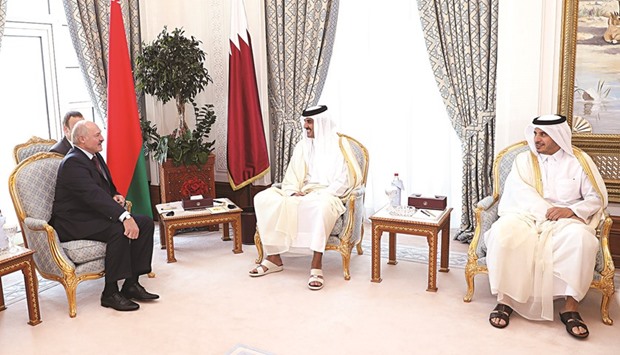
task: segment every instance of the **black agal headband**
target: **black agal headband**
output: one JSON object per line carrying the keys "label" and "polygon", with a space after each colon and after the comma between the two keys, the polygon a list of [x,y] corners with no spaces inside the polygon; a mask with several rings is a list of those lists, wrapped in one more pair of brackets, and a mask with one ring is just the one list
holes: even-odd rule
{"label": "black agal headband", "polygon": [[553,115],[558,118],[557,119],[549,120],[544,120],[540,118],[549,118],[549,115],[544,115],[546,116],[542,116],[535,118],[532,122],[533,124],[538,125],[552,125],[559,124],[565,122],[567,120],[565,116],[561,115]]}

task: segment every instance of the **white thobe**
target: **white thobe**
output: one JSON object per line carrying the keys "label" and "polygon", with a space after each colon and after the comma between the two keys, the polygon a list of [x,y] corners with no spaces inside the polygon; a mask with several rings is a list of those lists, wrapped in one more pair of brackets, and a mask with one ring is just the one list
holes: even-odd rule
{"label": "white thobe", "polygon": [[[295,148],[284,178],[281,188],[270,188],[259,193],[255,196],[254,201],[258,228],[265,251],[267,255],[279,254],[288,251],[292,248],[308,248],[313,251],[324,252],[328,237],[337,219],[345,210],[342,200],[351,190],[348,175],[348,171],[343,159],[334,176],[325,181],[314,181],[322,162],[316,162],[311,152],[303,151],[308,147],[300,142]],[[290,196],[297,192],[304,192],[305,196]],[[310,156],[309,163],[305,162],[304,156]],[[333,154],[342,154],[339,150]]]}
{"label": "white thobe", "polygon": [[[505,185],[498,210],[500,217],[484,236],[487,247],[487,262],[491,292],[497,294],[498,302],[506,304],[526,318],[536,320],[553,320],[553,297],[570,296],[579,301],[585,296],[592,280],[598,246],[595,230],[607,200],[606,190],[596,166],[585,153],[577,154],[581,160],[560,150],[551,156],[535,155],[529,152],[523,153],[516,158]],[[545,213],[553,206],[569,208],[587,223],[568,218],[552,221],[546,220]],[[540,170],[540,177],[536,173],[536,164]]]}

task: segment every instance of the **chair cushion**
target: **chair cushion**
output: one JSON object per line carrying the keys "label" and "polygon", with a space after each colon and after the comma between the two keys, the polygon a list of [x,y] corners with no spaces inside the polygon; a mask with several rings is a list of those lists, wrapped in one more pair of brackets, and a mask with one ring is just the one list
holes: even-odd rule
{"label": "chair cushion", "polygon": [[66,254],[75,264],[79,264],[88,262],[102,258],[105,258],[106,247],[106,243],[97,241],[85,240],[77,240],[68,242],[60,243]]}
{"label": "chair cushion", "polygon": [[337,236],[341,234],[344,229],[344,220],[345,218],[343,213],[336,221],[335,224],[330,233],[330,235],[335,236]]}

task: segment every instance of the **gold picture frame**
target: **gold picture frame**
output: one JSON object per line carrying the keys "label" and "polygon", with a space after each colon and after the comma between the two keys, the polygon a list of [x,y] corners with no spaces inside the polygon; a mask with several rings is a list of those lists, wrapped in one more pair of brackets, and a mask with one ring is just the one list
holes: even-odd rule
{"label": "gold picture frame", "polygon": [[[609,55],[617,53],[620,58],[620,21],[615,29],[615,23],[620,20],[620,2],[615,0],[595,1],[565,0],[563,10],[561,60],[558,110],[560,114],[565,115],[573,131],[572,143],[587,152],[595,162],[606,184],[610,202],[620,202],[620,125],[616,127],[616,123],[620,123],[620,78],[617,74],[618,60]],[[606,68],[615,68],[615,74],[607,76]]]}

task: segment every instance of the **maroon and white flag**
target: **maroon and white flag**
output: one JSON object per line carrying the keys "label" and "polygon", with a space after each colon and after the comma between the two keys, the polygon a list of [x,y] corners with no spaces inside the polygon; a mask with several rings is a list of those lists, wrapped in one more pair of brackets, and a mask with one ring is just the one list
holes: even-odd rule
{"label": "maroon and white flag", "polygon": [[269,171],[269,159],[264,131],[253,57],[251,41],[248,29],[244,5],[242,0],[232,0],[231,7],[231,21],[229,71],[228,120],[227,149],[227,162],[230,186],[236,191],[260,178]]}

